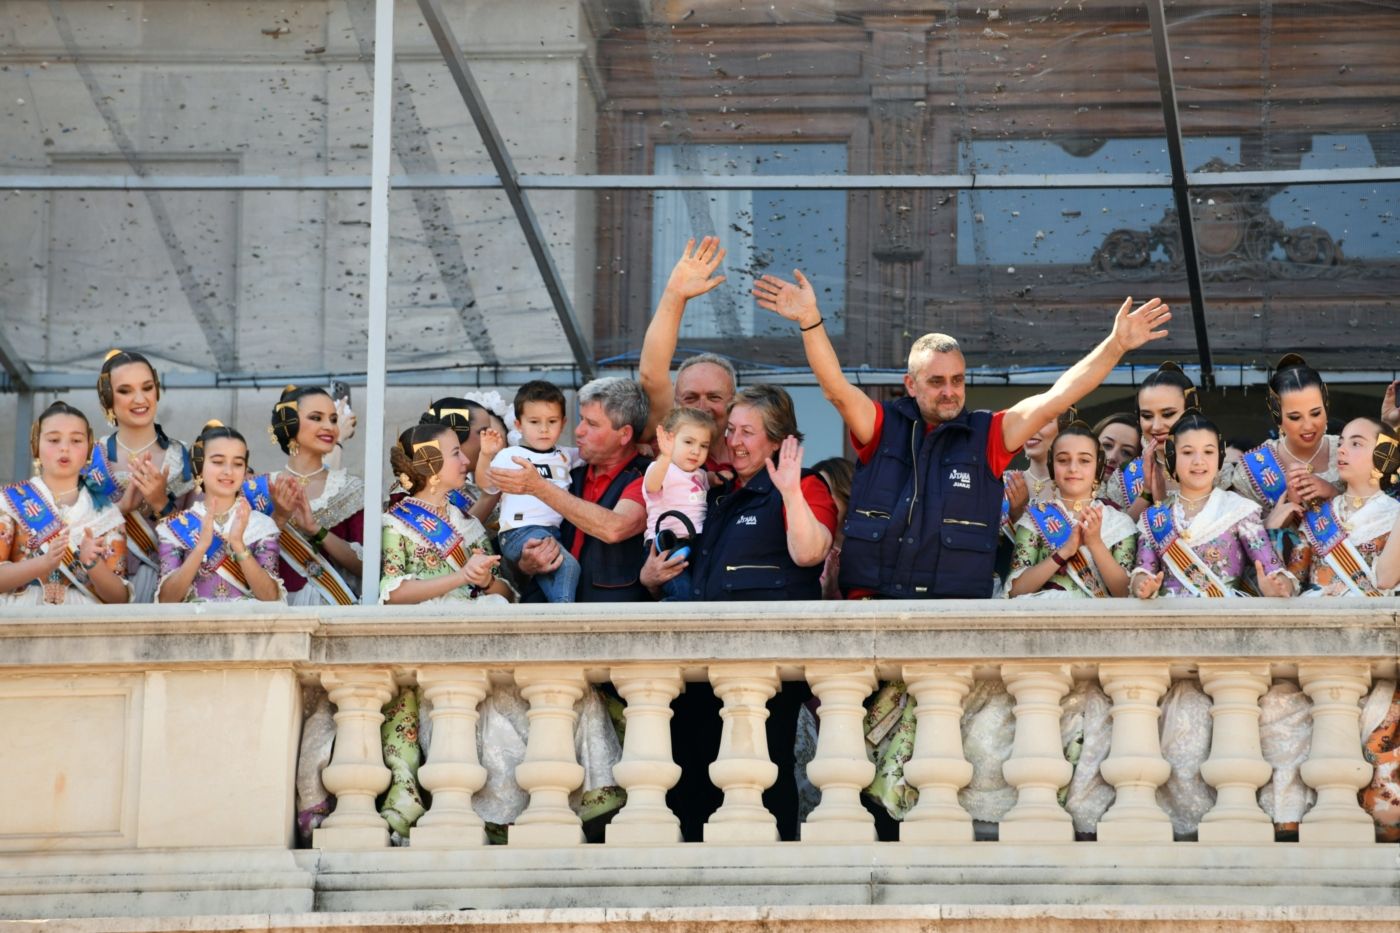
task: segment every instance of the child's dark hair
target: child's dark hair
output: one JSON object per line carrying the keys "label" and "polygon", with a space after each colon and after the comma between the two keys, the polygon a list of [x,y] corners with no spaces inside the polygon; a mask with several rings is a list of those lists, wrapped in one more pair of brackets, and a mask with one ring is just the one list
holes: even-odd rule
{"label": "child's dark hair", "polygon": [[62,400],[56,400],[47,407],[34,421],[30,430],[30,439],[31,457],[39,458],[39,442],[42,432],[42,425],[49,418],[61,415],[68,415],[79,418],[83,423],[86,430],[89,453],[94,440],[94,435],[87,417],[82,411]]}
{"label": "child's dark hair", "polygon": [[690,423],[703,428],[713,434],[716,428],[716,423],[713,417],[709,412],[699,409],[680,406],[672,408],[660,425],[669,433],[674,434],[682,424]]}
{"label": "child's dark hair", "polygon": [[525,403],[538,402],[556,404],[559,408],[561,416],[565,415],[566,407],[565,396],[559,388],[551,383],[541,380],[532,380],[522,385],[517,392],[513,403],[515,416],[518,420],[523,417]]}
{"label": "child's dark hair", "polygon": [[[196,477],[202,475],[204,463],[206,446],[208,442],[219,439],[231,439],[236,440],[244,445],[246,458],[248,450],[247,442],[243,435],[233,427],[225,425],[217,420],[211,420],[205,424],[201,432],[191,445],[190,454],[193,473]],[[251,462],[245,465],[251,474]]]}
{"label": "child's dark hair", "polygon": [[849,503],[854,475],[854,464],[848,459],[841,457],[833,457],[819,461],[810,468],[826,479],[832,496],[838,503],[845,505]]}
{"label": "child's dark hair", "polygon": [[331,398],[329,391],[321,386],[304,386],[288,385],[283,391],[272,412],[270,431],[273,438],[284,453],[290,453],[289,446],[299,433],[300,428],[299,403],[301,399],[311,396],[319,395]]}

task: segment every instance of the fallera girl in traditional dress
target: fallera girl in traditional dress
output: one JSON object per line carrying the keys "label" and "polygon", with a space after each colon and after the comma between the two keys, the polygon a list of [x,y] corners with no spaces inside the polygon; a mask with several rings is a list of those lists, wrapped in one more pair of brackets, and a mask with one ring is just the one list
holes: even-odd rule
{"label": "fallera girl in traditional dress", "polygon": [[278,573],[278,528],[271,518],[253,508],[241,492],[248,473],[248,447],[242,435],[234,429],[211,420],[191,446],[191,462],[203,497],[189,508],[163,520],[157,530],[160,571],[157,596],[161,603],[246,601],[285,602],[285,591]]}
{"label": "fallera girl in traditional dress", "polygon": [[407,495],[383,515],[382,536],[383,565],[380,594],[380,603],[403,604],[482,601],[502,604],[515,599],[515,591],[499,576],[499,556],[492,553],[490,541],[480,520],[465,514],[448,500],[448,492],[460,489],[469,468],[454,429],[441,423],[418,424],[402,432],[390,453],[390,463]]}
{"label": "fallera girl in traditional dress", "polygon": [[1269,412],[1278,430],[1278,436],[1244,453],[1232,473],[1230,484],[1233,490],[1260,504],[1266,515],[1286,497],[1301,506],[1336,497],[1342,484],[1338,470],[1339,437],[1326,434],[1328,411],[1328,391],[1319,373],[1307,365],[1301,355],[1290,353],[1281,359],[1269,381],[1267,395]]}
{"label": "fallera girl in traditional dress", "polygon": [[1217,597],[1243,595],[1248,569],[1254,568],[1259,596],[1294,596],[1298,580],[1285,569],[1264,527],[1259,505],[1236,493],[1215,486],[1225,454],[1225,441],[1214,424],[1195,411],[1179,419],[1164,443],[1165,468],[1179,486],[1166,502],[1147,507],[1139,521],[1138,554],[1131,580],[1132,594],[1144,599],[1159,595]]}
{"label": "fallera girl in traditional dress", "polygon": [[1176,362],[1164,362],[1140,383],[1137,394],[1138,415],[1141,437],[1141,454],[1128,462],[1107,480],[1104,491],[1107,497],[1136,521],[1149,506],[1164,502],[1177,485],[1164,465],[1164,446],[1174,425],[1189,411],[1201,412],[1198,390]]}
{"label": "fallera girl in traditional dress", "polygon": [[1395,438],[1382,432],[1379,421],[1366,417],[1351,420],[1343,429],[1337,454],[1338,474],[1346,490],[1333,498],[1319,500],[1306,509],[1284,497],[1269,515],[1269,527],[1278,527],[1288,520],[1296,521],[1302,535],[1288,559],[1288,567],[1307,588],[1303,596],[1360,596],[1373,597],[1393,595],[1390,587],[1380,587],[1372,567],[1385,549],[1400,516],[1400,504],[1385,494],[1400,464]]}
{"label": "fallera girl in traditional dress", "polygon": [[126,539],[121,512],[107,497],[95,493],[82,472],[93,448],[93,436],[87,418],[76,408],[57,400],[40,415],[30,433],[30,448],[35,464],[35,477],[0,489],[0,605],[74,605],[128,602],[131,590],[126,579]]}
{"label": "fallera girl in traditional dress", "polygon": [[194,495],[193,471],[187,448],[180,441],[169,438],[156,420],[161,393],[160,378],[151,362],[139,352],[115,349],[107,354],[98,377],[97,394],[108,423],[116,429],[95,444],[87,470],[98,495],[117,504],[124,518],[127,537],[127,577],[132,581],[133,601],[145,603],[154,601],[158,569],[156,526],[160,520],[188,506]]}
{"label": "fallera girl in traditional dress", "polygon": [[364,482],[343,469],[327,467],[326,460],[337,447],[340,433],[339,416],[333,397],[321,386],[287,386],[274,408],[268,432],[288,458],[282,470],[246,480],[243,492],[255,509],[271,515],[281,528],[279,571],[291,605],[357,605],[362,558]]}
{"label": "fallera girl in traditional dress", "polygon": [[1128,595],[1128,576],[1136,556],[1137,529],[1133,521],[1111,504],[1093,498],[1105,456],[1093,431],[1080,421],[1061,429],[1051,446],[1048,464],[1056,495],[1043,502],[1031,501],[1016,527],[1016,546],[1008,582],[1009,596],[1102,597]]}

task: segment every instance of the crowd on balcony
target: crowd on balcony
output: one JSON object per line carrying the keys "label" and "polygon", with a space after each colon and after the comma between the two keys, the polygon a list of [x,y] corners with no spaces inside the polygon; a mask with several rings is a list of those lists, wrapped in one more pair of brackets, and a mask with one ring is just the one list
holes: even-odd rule
{"label": "crowd on balcony", "polygon": [[[966,409],[964,358],[954,337],[928,333],[911,346],[904,397],[879,404],[845,378],[811,283],[765,275],[752,288],[758,306],[794,323],[815,378],[847,430],[857,458],[807,465],[793,400],[779,385],[738,385],[732,364],[714,353],[691,357],[669,374],[687,301],[723,285],[723,248],[707,237],[678,260],[643,342],[639,380],[602,377],[578,390],[573,447],[559,445],[570,415],[564,392],[545,381],[524,384],[509,407],[496,395],[438,399],[392,445],[382,529],[381,603],[569,602],[1041,597],[1381,596],[1400,585],[1400,504],[1390,496],[1400,481],[1396,385],[1388,387],[1377,418],[1357,417],[1329,435],[1327,385],[1300,355],[1285,355],[1270,377],[1267,406],[1276,436],[1249,451],[1232,450],[1181,367],[1165,362],[1136,389],[1137,411],[1112,415],[1091,429],[1074,411],[1125,356],[1165,336],[1171,310],[1158,299],[1119,308],[1110,333],[1045,391],[996,412]],[[274,472],[252,475],[248,439],[234,427],[211,421],[188,446],[166,435],[156,418],[162,388],[154,365],[138,351],[113,350],[97,375],[97,395],[113,431],[99,440],[79,409],[58,400],[36,419],[29,439],[36,475],[0,495],[0,590],[8,601],[35,604],[260,600],[304,605],[357,603],[364,536],[362,480],[335,465],[350,411],[329,387],[289,386],[274,405],[267,431],[286,461]],[[1028,469],[1008,469],[1023,449]]]}

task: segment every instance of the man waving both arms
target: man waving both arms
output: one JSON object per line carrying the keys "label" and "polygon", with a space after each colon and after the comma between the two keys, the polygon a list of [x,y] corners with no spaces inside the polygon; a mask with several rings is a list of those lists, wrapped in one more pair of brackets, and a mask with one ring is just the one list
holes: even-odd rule
{"label": "man waving both arms", "polygon": [[1001,475],[1029,436],[1094,390],[1128,352],[1165,335],[1170,309],[1156,297],[1133,310],[1130,297],[1118,309],[1111,334],[1045,391],[998,412],[965,410],[965,361],[956,340],[944,334],[924,334],[911,348],[904,383],[909,397],[878,404],[846,379],[826,331],[813,288],[801,272],[794,270],[795,284],[767,275],[756,281],[753,293],[760,306],[800,325],[807,360],[825,395],[842,416],[860,460],[848,509],[839,583],[847,598],[918,598],[991,597],[1003,487]]}

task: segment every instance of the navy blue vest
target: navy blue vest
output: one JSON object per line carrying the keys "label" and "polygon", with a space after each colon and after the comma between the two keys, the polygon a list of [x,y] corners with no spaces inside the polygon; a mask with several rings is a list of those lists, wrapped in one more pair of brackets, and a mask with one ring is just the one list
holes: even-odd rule
{"label": "navy blue vest", "polygon": [[[640,583],[640,572],[646,557],[643,531],[632,538],[613,544],[608,544],[586,535],[579,556],[581,574],[575,597],[576,602],[617,602],[650,601],[652,597]],[[596,504],[612,510],[617,505],[623,492],[629,484],[643,476],[651,460],[636,454],[617,474]],[[582,499],[588,466],[579,466],[572,471],[570,493]],[[569,549],[579,531],[566,520],[560,529],[563,546]]]}
{"label": "navy blue vest", "polygon": [[[710,491],[702,539],[691,570],[694,599],[707,601],[820,599],[821,564],[811,567],[798,567],[788,553],[783,497],[773,486],[766,469],[762,469],[745,486],[736,489],[732,481]],[[804,478],[812,474],[804,469]]]}
{"label": "navy blue vest", "polygon": [[1003,486],[986,461],[992,412],[969,411],[927,433],[914,399],[908,397],[883,404],[883,425],[879,444],[868,462],[857,467],[846,520],[840,572],[841,589],[863,588],[891,598],[991,597]]}

